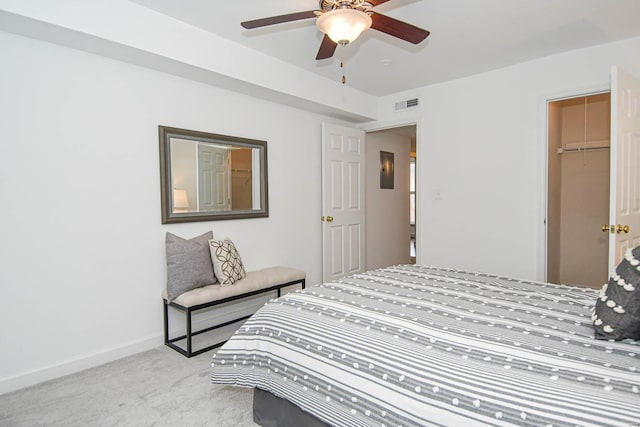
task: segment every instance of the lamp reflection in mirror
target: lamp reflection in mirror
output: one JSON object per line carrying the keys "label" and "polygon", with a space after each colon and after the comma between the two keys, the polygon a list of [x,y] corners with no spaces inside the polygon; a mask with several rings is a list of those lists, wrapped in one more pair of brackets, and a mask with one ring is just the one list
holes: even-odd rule
{"label": "lamp reflection in mirror", "polygon": [[189,203],[187,193],[187,191],[183,189],[173,189],[173,213],[183,213],[189,211]]}
{"label": "lamp reflection in mirror", "polygon": [[336,43],[344,46],[352,42],[363,32],[372,26],[372,19],[368,14],[362,11],[351,9],[336,9],[326,12],[317,18],[316,24],[319,30],[326,34]]}

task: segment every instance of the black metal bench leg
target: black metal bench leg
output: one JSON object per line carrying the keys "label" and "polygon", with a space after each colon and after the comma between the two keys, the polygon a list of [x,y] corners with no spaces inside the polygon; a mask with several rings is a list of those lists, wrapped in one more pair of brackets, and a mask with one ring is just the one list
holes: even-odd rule
{"label": "black metal bench leg", "polygon": [[166,346],[169,341],[168,328],[168,305],[163,299],[163,321],[164,339],[164,343]]}
{"label": "black metal bench leg", "polygon": [[187,309],[186,314],[186,329],[187,351],[187,357],[191,357],[192,355],[192,322],[191,309]]}

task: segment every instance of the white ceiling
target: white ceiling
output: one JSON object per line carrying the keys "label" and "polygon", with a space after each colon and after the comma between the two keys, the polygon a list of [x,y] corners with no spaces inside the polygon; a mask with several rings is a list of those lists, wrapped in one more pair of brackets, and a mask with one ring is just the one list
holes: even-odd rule
{"label": "white ceiling", "polygon": [[[131,0],[131,1],[330,79],[340,80],[343,71],[339,68],[340,58],[344,60],[348,85],[375,96],[380,96],[470,75],[566,51],[614,41],[640,35],[640,0],[392,0],[377,7],[375,11],[429,30],[431,34],[424,42],[416,46],[371,29],[346,48],[337,47],[335,58],[319,61],[314,60],[323,35],[315,28],[314,19],[286,23],[247,31],[239,25],[243,21],[301,11],[318,9],[318,0]],[[392,60],[390,65],[383,65],[382,60]],[[234,58],[219,58],[223,62]]]}

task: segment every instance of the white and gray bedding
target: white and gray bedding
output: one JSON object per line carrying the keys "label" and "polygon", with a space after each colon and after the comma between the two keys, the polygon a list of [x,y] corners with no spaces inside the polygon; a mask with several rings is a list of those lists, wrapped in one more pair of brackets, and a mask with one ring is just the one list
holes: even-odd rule
{"label": "white and gray bedding", "polygon": [[420,266],[397,266],[356,275],[286,295],[265,305],[213,356],[212,382],[259,388],[286,399],[325,422],[338,426],[415,426],[436,425],[627,426],[640,425],[640,341],[619,342],[595,340],[590,314],[597,297],[597,290],[517,280],[511,278]]}

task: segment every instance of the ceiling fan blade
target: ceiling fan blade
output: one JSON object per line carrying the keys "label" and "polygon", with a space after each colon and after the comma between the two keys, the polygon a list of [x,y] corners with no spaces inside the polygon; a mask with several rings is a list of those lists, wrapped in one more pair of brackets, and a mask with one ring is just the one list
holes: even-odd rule
{"label": "ceiling fan blade", "polygon": [[332,57],[336,49],[337,44],[329,38],[329,36],[325,34],[318,52],[316,58],[316,60],[326,59]]}
{"label": "ceiling fan blade", "polygon": [[374,7],[387,2],[388,0],[365,0],[373,6],[375,6]]}
{"label": "ceiling fan blade", "polygon": [[425,30],[402,21],[397,20],[388,16],[373,12],[371,17],[372,19],[372,28],[385,33],[409,42],[415,44],[422,42],[430,33],[429,31]]}
{"label": "ceiling fan blade", "polygon": [[247,29],[251,29],[261,27],[282,23],[306,19],[312,18],[316,17],[315,11],[307,11],[275,16],[249,21],[242,22],[241,26]]}

